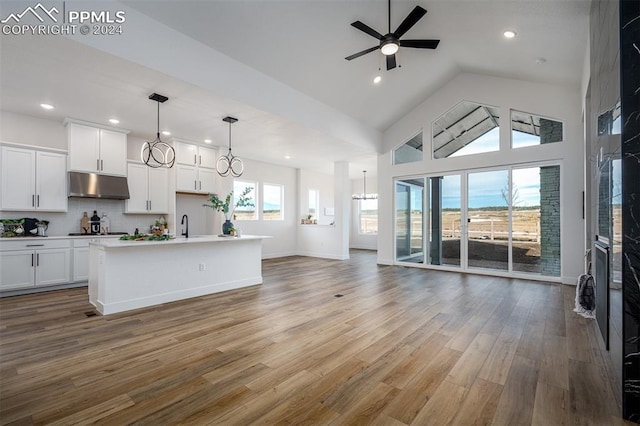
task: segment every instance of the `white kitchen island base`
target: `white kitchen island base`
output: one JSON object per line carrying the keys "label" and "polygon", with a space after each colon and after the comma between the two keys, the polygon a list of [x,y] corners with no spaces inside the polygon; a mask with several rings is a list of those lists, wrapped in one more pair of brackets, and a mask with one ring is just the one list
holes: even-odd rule
{"label": "white kitchen island base", "polygon": [[90,244],[89,300],[103,316],[111,314],[258,284],[262,284],[261,256],[263,236],[245,236],[237,238],[210,236],[197,236],[189,239],[181,238],[168,241],[97,241]]}

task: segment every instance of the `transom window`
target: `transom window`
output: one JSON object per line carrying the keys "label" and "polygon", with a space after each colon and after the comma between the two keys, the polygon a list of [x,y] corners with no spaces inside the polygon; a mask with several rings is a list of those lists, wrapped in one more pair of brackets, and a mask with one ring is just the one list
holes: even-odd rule
{"label": "transom window", "polygon": [[499,136],[499,108],[466,101],[462,101],[434,121],[432,129],[432,150],[433,158],[437,159],[496,151],[500,149]]}
{"label": "transom window", "polygon": [[394,165],[421,161],[423,158],[423,134],[420,132],[405,143],[393,151],[393,158],[392,162]]}
{"label": "transom window", "polygon": [[563,141],[563,123],[549,118],[545,118],[534,114],[516,111],[511,111],[511,122],[512,148],[518,148],[558,142]]}

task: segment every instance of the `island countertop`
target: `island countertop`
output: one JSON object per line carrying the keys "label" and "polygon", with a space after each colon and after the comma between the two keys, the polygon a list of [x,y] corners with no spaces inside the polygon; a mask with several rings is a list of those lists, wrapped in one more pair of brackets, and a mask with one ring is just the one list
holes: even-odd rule
{"label": "island countertop", "polygon": [[215,235],[195,235],[188,238],[182,237],[177,237],[173,239],[165,240],[144,240],[140,241],[132,240],[107,239],[93,240],[89,244],[108,249],[130,247],[139,247],[160,245],[165,246],[170,246],[188,244],[217,243],[230,243],[251,240],[259,240],[273,238],[269,236],[249,235],[243,235],[239,237],[222,237]]}

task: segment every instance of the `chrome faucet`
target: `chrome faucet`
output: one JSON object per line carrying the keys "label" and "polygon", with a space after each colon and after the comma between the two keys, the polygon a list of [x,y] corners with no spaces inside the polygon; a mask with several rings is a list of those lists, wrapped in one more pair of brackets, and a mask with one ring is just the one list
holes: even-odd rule
{"label": "chrome faucet", "polygon": [[181,225],[185,225],[185,219],[186,221],[186,225],[185,229],[182,233],[182,235],[186,238],[190,237],[189,236],[188,227],[188,216],[185,214],[182,216]]}

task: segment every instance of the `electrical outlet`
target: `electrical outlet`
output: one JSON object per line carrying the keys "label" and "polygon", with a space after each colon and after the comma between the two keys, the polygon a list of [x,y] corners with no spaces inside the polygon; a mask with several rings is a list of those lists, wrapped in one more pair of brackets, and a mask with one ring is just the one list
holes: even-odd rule
{"label": "electrical outlet", "polygon": [[199,266],[199,271],[205,271],[206,267],[204,263],[200,263]]}

